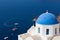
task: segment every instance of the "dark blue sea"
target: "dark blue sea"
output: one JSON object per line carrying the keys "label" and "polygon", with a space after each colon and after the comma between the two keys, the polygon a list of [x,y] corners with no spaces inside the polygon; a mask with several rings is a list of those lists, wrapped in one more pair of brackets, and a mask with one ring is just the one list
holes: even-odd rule
{"label": "dark blue sea", "polygon": [[[0,0],[0,40],[4,40],[4,37],[8,36],[8,39],[6,40],[18,40],[18,37],[16,37],[20,34],[27,32],[27,31],[31,26],[32,24],[33,26],[33,21],[32,21],[35,16],[38,16],[43,13],[47,10],[50,10],[48,11],[52,13],[57,16],[58,16],[58,15],[60,12],[60,0]],[[12,30],[15,26],[14,23],[19,23],[16,27],[19,28],[15,31],[12,31]]]}

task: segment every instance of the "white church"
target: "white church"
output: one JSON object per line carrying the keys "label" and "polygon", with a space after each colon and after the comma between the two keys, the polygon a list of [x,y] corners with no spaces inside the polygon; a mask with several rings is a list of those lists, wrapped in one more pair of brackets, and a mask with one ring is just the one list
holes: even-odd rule
{"label": "white church", "polygon": [[35,19],[33,20],[37,20],[35,22],[35,27],[34,25],[32,26],[31,27],[27,32],[27,33],[22,34],[18,35],[18,40],[60,40],[60,22],[59,24],[60,20],[60,16],[56,17],[54,14],[50,13],[47,11],[46,12],[40,15],[37,19],[38,20]]}

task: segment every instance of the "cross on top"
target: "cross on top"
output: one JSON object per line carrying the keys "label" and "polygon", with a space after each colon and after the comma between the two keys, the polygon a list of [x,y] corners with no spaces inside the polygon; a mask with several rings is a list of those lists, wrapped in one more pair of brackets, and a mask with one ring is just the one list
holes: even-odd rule
{"label": "cross on top", "polygon": [[48,10],[46,10],[46,13],[48,13]]}

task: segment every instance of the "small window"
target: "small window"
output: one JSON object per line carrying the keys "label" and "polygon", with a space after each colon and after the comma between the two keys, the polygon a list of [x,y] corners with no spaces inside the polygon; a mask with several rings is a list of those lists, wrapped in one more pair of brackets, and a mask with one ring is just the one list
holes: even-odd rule
{"label": "small window", "polygon": [[46,29],[46,35],[50,34],[49,33],[49,29]]}
{"label": "small window", "polygon": [[38,28],[38,33],[40,33],[40,28]]}
{"label": "small window", "polygon": [[55,28],[55,34],[57,34],[57,28]]}

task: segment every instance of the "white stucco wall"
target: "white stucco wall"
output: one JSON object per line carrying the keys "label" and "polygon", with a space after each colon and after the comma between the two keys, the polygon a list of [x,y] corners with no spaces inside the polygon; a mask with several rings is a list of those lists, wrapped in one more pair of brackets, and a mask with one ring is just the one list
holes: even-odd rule
{"label": "white stucco wall", "polygon": [[37,35],[36,29],[37,28],[33,26],[26,32],[32,35],[30,36]]}
{"label": "white stucco wall", "polygon": [[33,38],[31,37],[27,37],[27,38],[23,40],[33,40]]}
{"label": "white stucco wall", "polygon": [[18,40],[23,40],[20,36],[19,34],[18,36]]}
{"label": "white stucco wall", "polygon": [[[40,34],[42,36],[46,36],[47,37],[55,35],[55,28],[57,28],[57,34],[59,34],[59,24],[51,25],[45,25],[37,24],[36,26],[36,30],[37,34]],[[49,35],[46,35],[46,29],[49,29]],[[40,33],[38,33],[38,29],[40,26]]]}
{"label": "white stucco wall", "polygon": [[[54,34],[55,36],[55,28],[57,28],[57,34],[59,34],[59,24],[51,25],[45,25],[37,24],[36,27],[33,26],[26,32],[32,35],[31,36],[37,35],[41,35],[39,36],[43,39],[41,40],[50,40],[51,38],[51,36],[52,38]],[[46,35],[46,29],[49,29],[49,35]],[[18,35],[18,40],[23,40],[20,36],[22,35]],[[40,28],[40,33],[38,33],[38,28]],[[26,39],[28,40],[30,38]]]}

